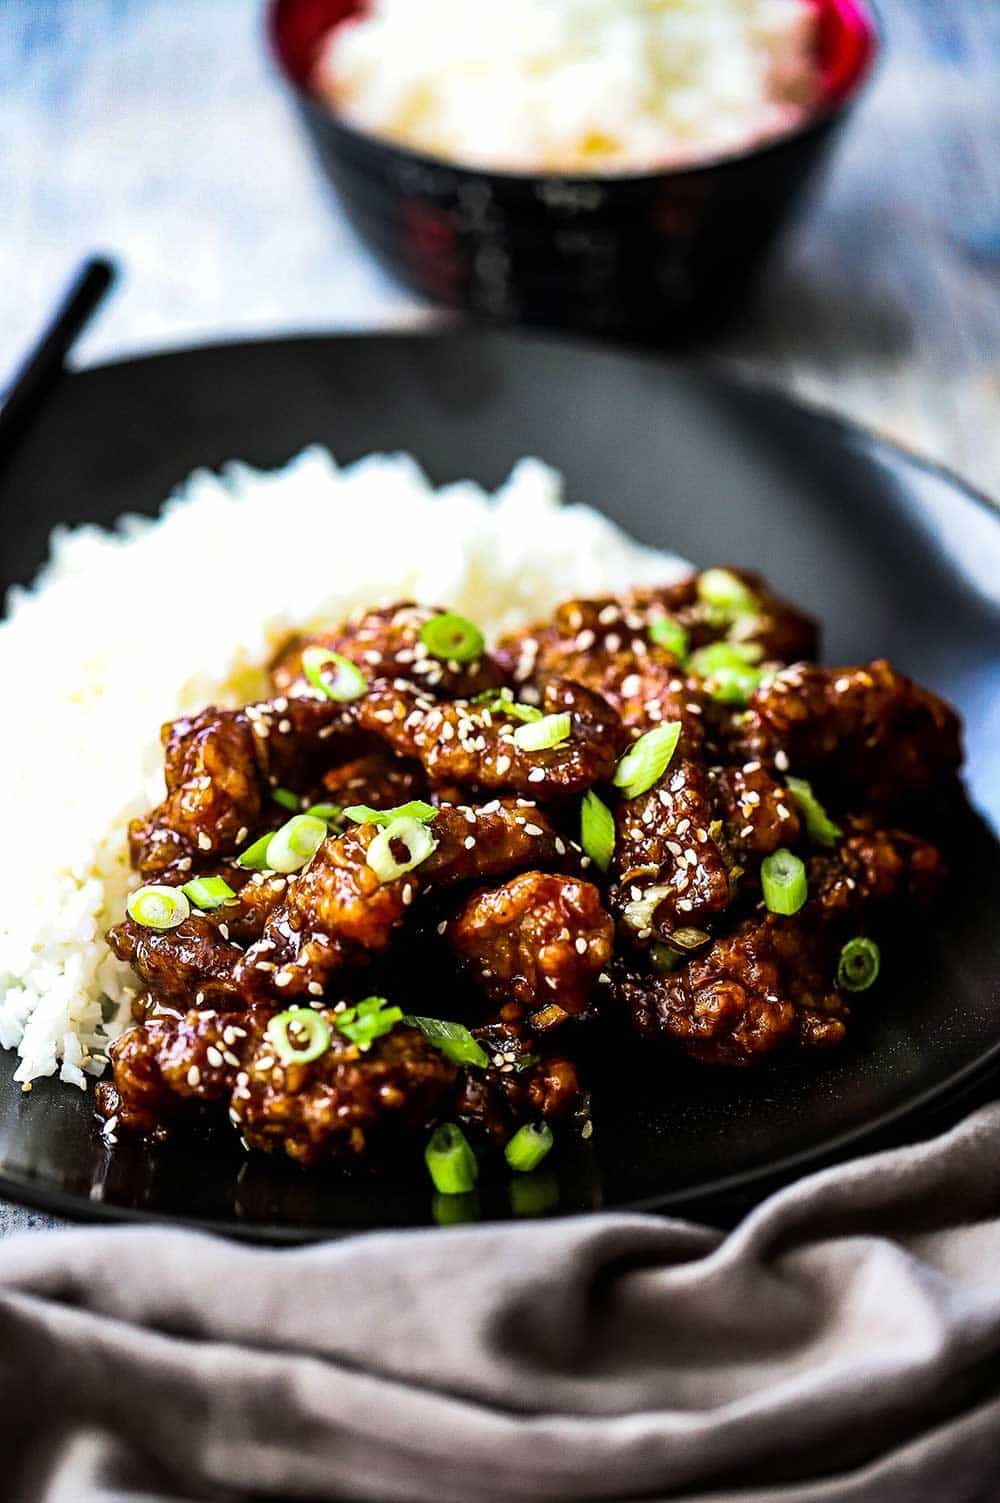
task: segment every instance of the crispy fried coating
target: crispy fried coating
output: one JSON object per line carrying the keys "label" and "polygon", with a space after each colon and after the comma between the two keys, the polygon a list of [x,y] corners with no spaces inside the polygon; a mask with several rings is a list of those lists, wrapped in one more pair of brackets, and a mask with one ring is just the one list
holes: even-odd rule
{"label": "crispy fried coating", "polygon": [[532,1025],[543,1031],[586,1009],[595,978],[612,957],[613,924],[594,885],[568,877],[529,870],[497,888],[473,894],[447,929],[448,940],[487,996],[497,1001],[513,1001],[530,1010]]}
{"label": "crispy fried coating", "polygon": [[619,717],[602,697],[568,680],[556,680],[546,685],[541,704],[545,715],[568,712],[572,723],[569,738],[553,748],[525,751],[515,742],[518,721],[501,712],[463,700],[436,704],[415,690],[394,685],[376,685],[361,704],[358,724],[383,738],[398,754],[421,761],[432,783],[514,791],[546,801],[567,800],[611,775],[625,738]]}
{"label": "crispy fried coating", "polygon": [[816,773],[832,786],[863,794],[867,805],[888,805],[948,782],[956,773],[962,757],[960,724],[953,710],[942,700],[892,668],[886,660],[877,660],[865,666],[839,669],[797,664],[766,681],[753,695],[736,737],[737,755],[802,775]]}
{"label": "crispy fried coating", "polygon": [[446,613],[441,610],[403,602],[368,611],[344,627],[298,637],[285,647],[271,667],[272,679],[278,692],[295,696],[309,687],[302,666],[302,651],[313,645],[338,653],[359,667],[371,683],[380,680],[403,680],[428,693],[447,698],[469,698],[485,690],[498,687],[507,681],[501,666],[488,652],[468,663],[448,662],[434,656],[421,641],[421,632],[430,620]]}

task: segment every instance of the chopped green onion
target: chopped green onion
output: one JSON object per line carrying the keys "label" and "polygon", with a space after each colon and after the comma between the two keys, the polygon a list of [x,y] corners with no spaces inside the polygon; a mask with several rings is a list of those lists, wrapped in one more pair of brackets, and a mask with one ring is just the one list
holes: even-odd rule
{"label": "chopped green onion", "polygon": [[[439,844],[424,824],[414,817],[400,817],[387,824],[371,842],[366,853],[366,863],[384,885],[412,870],[429,857]],[[394,844],[403,846],[406,852],[405,860],[398,859],[393,850]]]}
{"label": "chopped green onion", "polygon": [[715,670],[705,682],[711,698],[717,702],[742,708],[746,706],[750,698],[759,686],[763,676],[759,670],[746,665],[738,667],[721,667]]}
{"label": "chopped green onion", "polygon": [[840,826],[830,819],[822,805],[815,797],[810,784],[807,780],[787,775],[786,783],[801,811],[809,837],[817,844],[832,847],[841,836],[843,832]]}
{"label": "chopped green onion", "polygon": [[837,971],[837,984],[846,990],[856,992],[867,990],[877,979],[880,969],[880,948],[872,939],[857,937],[846,942],[840,953]]}
{"label": "chopped green onion", "polygon": [[443,1195],[462,1195],[472,1190],[478,1177],[478,1166],[473,1152],[460,1127],[453,1123],[443,1123],[435,1129],[425,1149],[425,1161],[436,1190]]}
{"label": "chopped green onion", "polygon": [[266,854],[267,867],[284,875],[296,872],[306,865],[329,834],[325,820],[306,814],[300,814],[295,816],[272,835],[268,843]]}
{"label": "chopped green onion", "polygon": [[581,810],[581,844],[584,851],[602,872],[607,872],[615,850],[616,832],[614,818],[610,810],[592,789],[584,795]]}
{"label": "chopped green onion", "polygon": [[286,1065],[308,1063],[320,1057],[330,1047],[331,1033],[328,1023],[320,1014],[310,1008],[295,1007],[274,1016],[269,1022],[266,1031],[266,1037],[281,1061]]}
{"label": "chopped green onion", "polygon": [[759,662],[764,652],[759,643],[721,641],[710,643],[691,654],[688,665],[692,671],[701,676],[708,677],[717,671],[729,669],[743,670],[749,665]]}
{"label": "chopped green onion", "polygon": [[504,713],[525,723],[542,719],[542,713],[537,707],[515,700],[511,689],[502,687],[499,691],[488,690],[474,697],[471,703],[492,713]]}
{"label": "chopped green onion", "polygon": [[332,803],[318,803],[308,807],[304,812],[309,816],[323,820],[329,825],[334,825],[339,823],[344,812],[340,806]]}
{"label": "chopped green onion", "polygon": [[806,901],[808,893],[806,869],[802,859],[784,848],[767,856],[761,864],[761,880],[765,904],[772,913],[787,916],[797,913]]}
{"label": "chopped green onion", "polygon": [[725,568],[710,568],[699,575],[697,583],[697,593],[703,603],[734,615],[752,612],[757,608],[757,598],[737,575]]}
{"label": "chopped green onion", "polygon": [[662,943],[654,942],[650,948],[650,963],[655,971],[662,974],[668,974],[678,969],[685,961],[687,957]]}
{"label": "chopped green onion", "polygon": [[199,877],[183,885],[180,890],[196,908],[206,912],[217,909],[236,897],[234,890],[220,876]]}
{"label": "chopped green onion", "polygon": [[508,1142],[505,1148],[505,1157],[510,1167],[520,1173],[529,1173],[537,1168],[553,1147],[554,1139],[552,1131],[546,1122],[530,1123],[521,1127]]}
{"label": "chopped green onion", "polygon": [[681,722],[663,722],[638,738],[618,762],[613,779],[615,786],[621,789],[626,799],[634,799],[646,792],[659,780],[669,764],[679,741],[681,730]]}
{"label": "chopped green onion", "polygon": [[396,807],[382,810],[376,809],[366,805],[349,806],[342,811],[345,818],[355,823],[372,823],[385,826],[398,818],[409,818],[424,823],[432,821],[440,811],[434,806],[420,800],[415,800]]}
{"label": "chopped green onion", "polygon": [[481,657],[485,648],[485,640],[479,629],[465,617],[454,613],[443,613],[430,619],[421,630],[420,639],[431,655],[441,660],[460,663],[469,663]]}
{"label": "chopped green onion", "polygon": [[567,712],[546,715],[517,727],[513,733],[513,741],[519,749],[529,752],[556,748],[569,738],[572,728],[571,715]]}
{"label": "chopped green onion", "polygon": [[485,1069],[489,1064],[489,1057],[467,1027],[455,1022],[407,1014],[403,1019],[406,1024],[418,1028],[429,1042],[441,1051],[449,1060],[459,1065],[474,1065]]}
{"label": "chopped green onion", "polygon": [[682,625],[671,616],[663,616],[652,621],[648,628],[649,639],[655,644],[665,649],[680,663],[684,663],[688,651],[689,641],[688,633]]}
{"label": "chopped green onion", "polygon": [[397,1023],[403,1021],[403,1011],[397,1006],[390,1006],[384,997],[371,996],[335,1015],[335,1023],[338,1030],[363,1051],[368,1050],[374,1040],[390,1032]]}
{"label": "chopped green onion", "polygon": [[[353,701],[364,695],[367,689],[367,680],[361,670],[345,656],[318,646],[305,648],[302,655],[303,668],[310,684],[334,701],[344,703]],[[332,664],[337,672],[331,677],[324,675],[322,670]]]}
{"label": "chopped green onion", "polygon": [[702,948],[710,942],[711,936],[708,932],[692,927],[676,929],[664,937],[668,945],[686,955]]}
{"label": "chopped green onion", "polygon": [[126,904],[127,913],[138,924],[158,930],[171,930],[183,922],[190,916],[190,904],[182,889],[166,885],[150,884],[137,889],[128,898]]}
{"label": "chopped green onion", "polygon": [[280,787],[272,789],[271,796],[275,803],[292,812],[299,812],[301,808],[301,798],[290,790]]}
{"label": "chopped green onion", "polygon": [[247,870],[262,871],[268,869],[267,852],[272,836],[270,831],[254,842],[236,858],[236,864],[243,869]]}

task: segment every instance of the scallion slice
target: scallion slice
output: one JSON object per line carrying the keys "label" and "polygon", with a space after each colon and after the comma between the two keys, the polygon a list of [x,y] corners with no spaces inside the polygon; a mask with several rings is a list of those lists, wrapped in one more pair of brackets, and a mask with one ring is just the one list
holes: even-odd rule
{"label": "scallion slice", "polygon": [[[332,700],[343,703],[354,701],[364,695],[367,689],[367,680],[361,670],[345,656],[319,646],[305,648],[302,655],[303,669],[310,684]],[[331,676],[322,671],[332,665],[336,672]]]}
{"label": "scallion slice", "polygon": [[385,997],[371,996],[336,1015],[336,1028],[346,1037],[363,1051],[369,1049],[374,1040],[390,1032],[395,1025],[404,1019],[401,1008],[389,1004]]}
{"label": "scallion slice", "polygon": [[651,641],[669,652],[681,665],[685,662],[689,644],[688,634],[684,627],[671,616],[663,616],[652,621],[648,628],[648,634]]}
{"label": "scallion slice", "polygon": [[142,926],[162,931],[174,929],[190,916],[190,902],[182,889],[162,884],[151,884],[142,887],[131,893],[126,902],[126,911],[133,920]]}
{"label": "scallion slice", "polygon": [[762,681],[761,671],[745,664],[739,666],[719,667],[706,680],[706,686],[711,698],[717,702],[743,709]]}
{"label": "scallion slice", "polygon": [[718,670],[732,669],[741,670],[760,661],[763,654],[763,649],[760,644],[752,641],[742,642],[719,641],[708,644],[691,654],[688,665],[692,671],[701,676],[708,677]]}
{"label": "scallion slice", "polygon": [[376,809],[366,805],[349,806],[342,811],[345,818],[355,823],[371,823],[385,826],[400,818],[410,818],[425,824],[432,821],[440,811],[434,806],[421,800],[416,800],[388,809]]}
{"label": "scallion slice", "polygon": [[236,897],[235,892],[223,878],[216,876],[196,878],[182,886],[181,891],[189,900],[192,905],[202,911],[207,912],[217,909]]}
{"label": "scallion slice", "polygon": [[697,579],[697,593],[703,603],[733,615],[749,613],[755,610],[758,603],[756,597],[739,577],[730,570],[718,567],[705,570]]}
{"label": "scallion slice", "polygon": [[613,814],[596,793],[590,790],[583,797],[581,811],[581,844],[584,851],[602,872],[607,872],[615,850],[616,832]]}
{"label": "scallion slice", "polygon": [[508,1142],[505,1148],[505,1157],[510,1167],[520,1173],[529,1173],[537,1168],[553,1147],[554,1139],[551,1128],[544,1122],[527,1124],[521,1127]]}
{"label": "scallion slice", "polygon": [[468,619],[455,613],[443,613],[430,619],[421,630],[420,639],[431,655],[439,659],[463,664],[472,662],[481,657],[485,648],[485,640],[480,630]]}
{"label": "scallion slice", "polygon": [[296,872],[307,864],[329,833],[325,820],[305,814],[295,816],[272,835],[268,843],[266,854],[267,867],[284,875]]}
{"label": "scallion slice", "polygon": [[403,1022],[421,1031],[426,1039],[456,1065],[474,1065],[481,1068],[489,1067],[489,1057],[467,1027],[456,1022],[414,1015],[404,1015]]}
{"label": "scallion slice", "polygon": [[880,948],[874,941],[865,937],[856,937],[845,943],[840,954],[837,971],[837,982],[844,990],[855,992],[867,990],[877,979],[880,969]]}
{"label": "scallion slice", "polygon": [[236,864],[246,870],[262,871],[268,868],[267,852],[272,836],[270,831],[254,842],[236,858]]}
{"label": "scallion slice", "polygon": [[309,816],[324,820],[328,825],[335,825],[339,823],[344,813],[341,807],[333,803],[321,803],[309,806],[304,812]]}
{"label": "scallion slice", "polygon": [[467,1193],[473,1188],[478,1177],[478,1165],[474,1154],[460,1127],[453,1123],[443,1123],[435,1129],[425,1149],[425,1161],[436,1190],[443,1195],[458,1195]]}
{"label": "scallion slice", "polygon": [[830,819],[822,805],[816,798],[808,781],[794,776],[786,776],[786,784],[793,796],[803,816],[808,836],[817,844],[824,846],[833,846],[843,833],[842,828]]}
{"label": "scallion slice", "polygon": [[266,1038],[282,1062],[287,1065],[308,1063],[320,1057],[330,1047],[331,1033],[328,1023],[320,1014],[310,1008],[302,1007],[293,1007],[271,1018],[266,1028]]}
{"label": "scallion slice", "polygon": [[659,780],[669,764],[677,747],[681,731],[681,722],[664,722],[639,737],[619,761],[612,780],[627,799],[634,799],[646,792]]}
{"label": "scallion slice", "polygon": [[271,790],[272,800],[280,806],[292,812],[299,812],[301,808],[301,800],[299,796],[290,790],[281,787],[277,787]]}
{"label": "scallion slice", "polygon": [[672,949],[664,943],[654,942],[650,947],[650,962],[653,970],[661,974],[668,974],[678,969],[685,962],[688,957]]}
{"label": "scallion slice", "polygon": [[502,687],[499,691],[488,690],[474,697],[471,703],[492,713],[503,713],[524,723],[540,720],[543,714],[537,707],[515,700],[511,689]]}
{"label": "scallion slice", "polygon": [[797,913],[805,903],[808,895],[806,868],[802,860],[788,849],[781,849],[767,856],[761,864],[761,880],[765,904],[772,913],[787,916]]}
{"label": "scallion slice", "polygon": [[[366,854],[366,863],[383,884],[393,881],[421,864],[436,848],[438,843],[425,824],[412,817],[395,818],[371,841]],[[393,848],[400,846],[407,852],[405,858],[398,858]]]}
{"label": "scallion slice", "polygon": [[513,740],[519,749],[529,752],[553,749],[564,743],[571,735],[572,726],[571,715],[567,712],[544,715],[535,720],[520,725],[513,731]]}

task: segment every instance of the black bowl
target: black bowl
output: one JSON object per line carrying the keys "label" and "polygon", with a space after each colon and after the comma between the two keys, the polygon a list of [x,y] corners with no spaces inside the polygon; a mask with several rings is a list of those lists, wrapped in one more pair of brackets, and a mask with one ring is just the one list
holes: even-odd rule
{"label": "black bowl", "polygon": [[385,266],[414,290],[449,307],[493,318],[653,339],[688,336],[721,321],[743,298],[764,254],[821,160],[869,74],[877,49],[876,24],[861,0],[818,0],[826,103],[796,130],[744,153],[676,170],[609,176],[530,174],[479,170],[421,154],[359,131],[339,118],[309,87],[319,47],[332,27],[363,8],[363,0],[269,0],[268,22],[271,44],[320,159],[356,229]]}

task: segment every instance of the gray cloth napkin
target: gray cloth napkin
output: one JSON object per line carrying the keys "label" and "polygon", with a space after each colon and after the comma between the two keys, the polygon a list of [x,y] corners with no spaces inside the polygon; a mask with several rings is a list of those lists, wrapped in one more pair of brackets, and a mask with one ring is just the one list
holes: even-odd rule
{"label": "gray cloth napkin", "polygon": [[164,1228],[75,1230],[15,1237],[0,1248],[0,1497],[54,1503],[283,1498],[420,1503],[560,1503],[564,1500],[739,1499],[747,1503],[895,1503],[973,1503],[1000,1498],[1000,1105],[993,1105],[937,1140],[825,1171],[775,1195],[728,1235],[683,1222],[622,1215],[369,1236],[298,1250],[264,1250]]}

